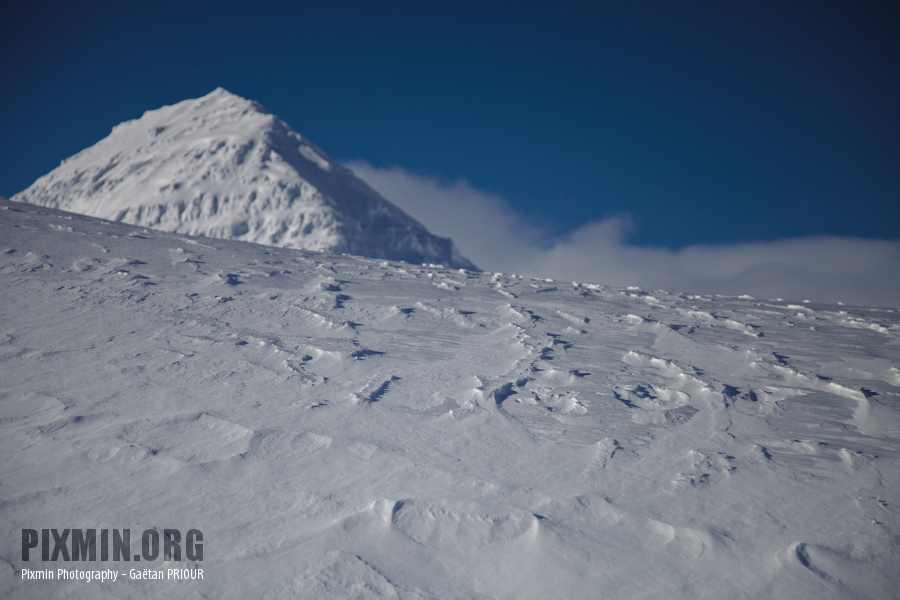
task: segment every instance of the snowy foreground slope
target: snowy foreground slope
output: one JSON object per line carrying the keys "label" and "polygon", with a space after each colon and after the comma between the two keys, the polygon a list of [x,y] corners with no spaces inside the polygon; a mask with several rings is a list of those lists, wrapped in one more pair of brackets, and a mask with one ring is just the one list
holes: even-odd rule
{"label": "snowy foreground slope", "polygon": [[[671,294],[450,270],[176,235],[5,201],[0,204],[0,559],[0,596],[7,598],[215,598],[891,598],[900,583],[900,317],[894,310]],[[27,563],[21,559],[22,529],[109,529],[203,531],[204,561],[177,565],[205,571],[203,581],[131,580],[129,568],[170,568],[172,562],[42,562],[37,551]],[[116,582],[21,580],[23,569],[114,569]]]}
{"label": "snowy foreground slope", "polygon": [[140,118],[117,125],[107,137],[66,160],[11,199],[166,231],[253,242],[275,246],[307,249],[475,269],[474,265],[460,254],[451,240],[431,235],[424,226],[378,194],[346,168],[331,160],[322,150],[257,103],[218,88],[206,96],[148,111]]}

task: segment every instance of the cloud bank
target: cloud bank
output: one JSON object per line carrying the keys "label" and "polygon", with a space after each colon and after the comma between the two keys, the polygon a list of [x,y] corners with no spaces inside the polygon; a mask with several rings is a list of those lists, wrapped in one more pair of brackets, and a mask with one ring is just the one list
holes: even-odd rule
{"label": "cloud bank", "polygon": [[502,197],[475,189],[463,180],[446,183],[399,168],[376,168],[361,160],[345,164],[377,191],[424,224],[432,233],[454,239],[461,252],[484,270],[539,277],[702,294],[744,295],[766,298],[900,308],[900,242],[827,236],[809,237],[727,245],[695,245],[676,250],[627,244],[627,235],[632,226],[626,218],[614,218],[588,223],[562,236],[554,235],[514,211]]}

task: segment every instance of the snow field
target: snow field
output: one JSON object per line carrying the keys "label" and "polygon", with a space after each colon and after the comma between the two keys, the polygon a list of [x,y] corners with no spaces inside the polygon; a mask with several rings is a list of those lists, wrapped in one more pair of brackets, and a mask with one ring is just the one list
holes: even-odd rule
{"label": "snow field", "polygon": [[[900,319],[896,311],[681,294],[549,281],[180,236],[5,201],[0,206],[0,446],[6,459],[0,467],[0,595],[88,597],[449,598],[757,598],[886,598],[899,582]],[[27,527],[200,528],[206,541],[204,562],[177,566],[204,569],[204,581],[90,583],[21,581],[20,530]]]}

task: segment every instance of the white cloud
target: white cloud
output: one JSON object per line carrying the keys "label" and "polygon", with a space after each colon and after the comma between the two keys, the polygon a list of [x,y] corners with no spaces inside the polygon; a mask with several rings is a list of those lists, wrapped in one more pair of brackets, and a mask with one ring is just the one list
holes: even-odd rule
{"label": "white cloud", "polygon": [[900,242],[824,236],[724,245],[696,245],[677,250],[629,245],[625,238],[632,225],[625,219],[617,218],[588,223],[564,236],[555,236],[516,213],[502,197],[475,189],[463,180],[446,183],[396,167],[381,170],[359,160],[347,164],[360,178],[438,235],[452,238],[463,254],[484,270],[618,286],[635,285],[643,288],[709,294],[737,295],[748,294],[762,298],[780,298],[900,308]]}

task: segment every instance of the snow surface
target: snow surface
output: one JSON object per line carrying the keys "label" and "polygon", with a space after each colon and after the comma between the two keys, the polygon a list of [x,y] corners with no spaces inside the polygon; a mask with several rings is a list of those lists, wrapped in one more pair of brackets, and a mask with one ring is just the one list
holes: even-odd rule
{"label": "snow surface", "polygon": [[[893,310],[676,294],[438,268],[178,235],[3,200],[0,204],[0,529],[0,596],[7,598],[213,598],[894,598],[900,581],[900,315]],[[62,528],[201,529],[204,538],[204,581],[132,581],[121,575],[116,583],[21,580],[21,568],[169,567],[171,563],[23,563],[21,529]]]}
{"label": "snow surface", "polygon": [[424,226],[379,195],[346,168],[328,158],[323,151],[257,103],[218,88],[206,96],[146,112],[141,118],[116,125],[108,137],[66,160],[11,199],[161,230],[272,245],[473,269],[477,268],[459,253],[451,240],[431,235]]}

